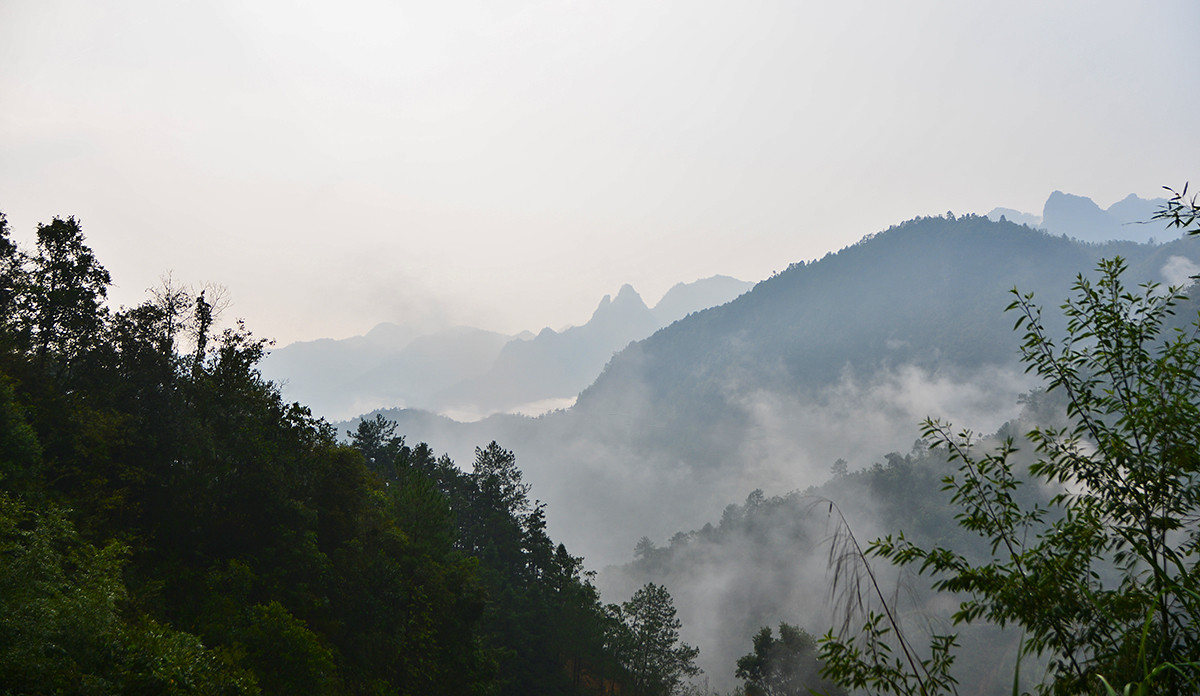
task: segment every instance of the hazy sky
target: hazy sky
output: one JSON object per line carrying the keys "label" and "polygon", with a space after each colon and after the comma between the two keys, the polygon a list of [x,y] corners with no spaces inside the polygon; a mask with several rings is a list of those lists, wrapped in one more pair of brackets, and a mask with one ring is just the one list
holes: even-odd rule
{"label": "hazy sky", "polygon": [[117,284],[115,302],[133,304],[169,269],[178,281],[223,283],[255,333],[282,341],[363,333],[376,323],[433,315],[507,332],[584,322],[601,296],[631,282],[651,304],[674,283],[722,273],[753,281],[916,215],[1012,207],[1036,213],[1054,189],[1090,196],[1104,207],[1131,192],[1151,198],[1164,185],[1200,184],[1200,42],[1200,2],[1164,2],[719,2],[688,0],[245,2],[0,0],[0,206],[23,241],[55,215],[76,215]]}

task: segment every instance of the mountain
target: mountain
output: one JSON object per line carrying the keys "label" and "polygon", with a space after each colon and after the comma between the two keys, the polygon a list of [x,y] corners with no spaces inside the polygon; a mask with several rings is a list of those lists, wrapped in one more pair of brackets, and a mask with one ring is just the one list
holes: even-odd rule
{"label": "mountain", "polygon": [[690,283],[679,283],[669,289],[651,311],[661,326],[666,326],[692,313],[724,304],[751,289],[755,284],[722,275],[716,275],[711,277]]}
{"label": "mountain", "polygon": [[342,417],[386,406],[426,404],[431,394],[448,387],[465,376],[482,373],[511,337],[470,327],[441,328],[426,333],[384,322],[365,335],[338,340],[328,339],[295,343],[273,351],[262,362],[260,368],[263,376],[280,384],[285,398],[307,404],[317,416]]}
{"label": "mountain", "polygon": [[1121,222],[1094,203],[1090,198],[1054,191],[1046,201],[1043,212],[1043,222],[1046,229],[1055,234],[1061,234],[1087,242],[1100,242],[1127,237],[1131,233],[1125,230]]}
{"label": "mountain", "polygon": [[615,298],[605,295],[587,323],[558,332],[546,327],[533,339],[509,341],[485,372],[476,377],[466,379],[434,396],[429,406],[440,412],[487,414],[529,408],[536,414],[547,409],[536,407],[557,398],[565,400],[564,407],[598,375],[613,353],[635,340],[644,338],[660,327],[660,323],[631,285],[623,285]]}
{"label": "mountain", "polygon": [[[797,264],[730,303],[679,321],[617,355],[597,381],[580,395],[575,411],[613,413],[638,407],[652,410],[660,426],[665,420],[688,433],[693,455],[728,446],[733,430],[740,432],[752,412],[746,400],[755,394],[810,393],[838,383],[846,376],[869,382],[902,366],[945,374],[1014,364],[1020,339],[1002,311],[1011,300],[1010,288],[1033,291],[1056,306],[1079,271],[1087,273],[1100,257],[1125,256],[1136,279],[1161,281],[1172,257],[1197,258],[1195,245],[1187,242],[1158,246],[1119,242],[1089,246],[1021,226],[973,216],[961,218],[922,218],[891,228],[812,264]],[[1053,332],[1062,325],[1052,314],[1045,319]]]}
{"label": "mountain", "polygon": [[365,335],[337,340],[327,338],[290,344],[285,347],[272,350],[260,365],[260,370],[265,377],[282,385],[285,397],[308,405],[321,415],[347,415],[363,411],[357,406],[371,403],[369,396],[351,393],[347,388],[362,372],[365,366],[373,366],[423,333],[435,330],[431,327],[403,326],[391,323],[381,323]]}
{"label": "mountain", "polygon": [[624,285],[614,297],[605,295],[586,324],[557,332],[547,328],[530,340],[514,340],[508,343],[487,372],[462,382],[434,397],[429,407],[441,413],[471,413],[483,415],[508,412],[542,413],[552,408],[569,406],[580,392],[593,382],[615,352],[688,314],[727,302],[750,288],[754,284],[724,276],[715,276],[691,283],[680,283],[671,288],[653,309],[649,309],[631,285]]}
{"label": "mountain", "polygon": [[308,404],[315,413],[333,418],[344,418],[380,407],[422,408],[471,421],[494,413],[517,412],[535,414],[571,405],[578,393],[592,382],[615,352],[687,314],[727,302],[750,288],[753,284],[722,275],[673,286],[652,310],[630,285],[624,285],[615,296],[604,296],[586,324],[557,332],[547,327],[535,336],[527,331],[513,337],[469,327],[412,328],[382,323],[366,335],[340,340],[324,339],[293,344],[272,352],[262,363],[263,375],[282,384],[285,397]]}
{"label": "mountain", "polygon": [[985,216],[994,221],[1007,221],[1025,225],[1036,228],[1042,228],[1042,216],[1024,212],[1010,208],[996,207]]}
{"label": "mountain", "polygon": [[1047,199],[1041,217],[1009,208],[995,208],[986,216],[993,221],[1005,220],[1045,230],[1054,235],[1064,235],[1084,242],[1095,243],[1123,240],[1144,242],[1153,239],[1167,241],[1180,238],[1175,230],[1166,229],[1164,225],[1150,222],[1153,216],[1167,202],[1164,198],[1144,199],[1132,194],[1103,210],[1091,198],[1054,191]]}
{"label": "mountain", "polygon": [[[1123,225],[1140,225],[1151,219],[1167,202],[1165,198],[1143,199],[1131,193],[1127,197],[1110,206],[1106,211],[1109,215]],[[1162,234],[1167,231],[1160,225],[1146,225],[1147,231],[1151,234],[1157,234],[1159,239],[1178,238],[1178,232],[1170,231],[1170,238]]]}
{"label": "mountain", "polygon": [[[748,651],[751,637],[762,627],[786,621],[819,635],[844,621],[833,591],[830,561],[848,529],[862,545],[881,535],[903,531],[905,539],[920,546],[944,545],[974,558],[987,556],[991,539],[966,530],[954,520],[960,508],[950,504],[950,494],[939,494],[945,477],[956,473],[959,462],[948,461],[944,450],[931,450],[918,441],[908,453],[891,452],[854,471],[836,467],[817,485],[768,497],[762,490],[750,491],[742,504],[731,504],[699,528],[655,540],[643,537],[623,564],[604,567],[596,577],[603,597],[624,598],[649,581],[669,588],[682,620],[683,640],[701,647],[699,662],[714,689],[723,694],[735,688],[734,672],[728,667]],[[955,670],[976,694],[1010,694],[1018,633],[975,624],[955,627],[960,643]],[[904,583],[895,605],[936,625],[949,626],[953,601],[881,562],[873,568],[882,591],[890,594]],[[1002,437],[1041,426],[1064,424],[1065,398],[1041,391],[1030,395],[1019,417],[1003,425],[1000,435],[990,435],[981,445],[988,449],[999,445]],[[1014,492],[1021,504],[1047,504],[1051,490],[1034,485]],[[1033,462],[1033,444],[1017,437],[1020,448],[1009,460],[1020,471]]]}
{"label": "mountain", "polygon": [[[538,495],[548,502],[547,517],[572,548],[599,563],[623,558],[641,535],[664,537],[679,529],[696,528],[721,511],[735,492],[759,488],[774,492],[806,487],[821,479],[839,457],[858,467],[882,452],[909,448],[925,415],[944,418],[989,433],[1015,413],[1018,396],[1033,384],[1017,362],[1020,336],[1012,331],[1013,317],[1004,314],[1013,286],[1032,292],[1050,309],[1062,303],[1077,272],[1087,274],[1099,258],[1120,255],[1128,259],[1130,281],[1164,281],[1164,271],[1200,263],[1200,252],[1192,239],[1157,245],[1118,242],[1086,244],[1012,223],[967,216],[921,218],[897,225],[815,262],[795,264],[727,304],[691,314],[617,353],[571,409],[537,418],[491,418],[461,427],[404,412],[391,412],[411,441],[429,440],[461,459],[493,439],[514,450]],[[1052,335],[1063,328],[1057,312],[1047,311],[1045,321]]]}

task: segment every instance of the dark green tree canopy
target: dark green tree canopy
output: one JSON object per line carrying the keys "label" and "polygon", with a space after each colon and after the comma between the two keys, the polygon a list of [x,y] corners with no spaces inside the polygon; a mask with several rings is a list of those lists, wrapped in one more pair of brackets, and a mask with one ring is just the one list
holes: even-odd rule
{"label": "dark green tree canopy", "polygon": [[531,502],[514,454],[494,443],[479,451],[474,472],[467,473],[423,443],[411,448],[383,418],[364,422],[345,445],[303,405],[286,403],[256,369],[268,345],[240,324],[218,329],[213,297],[165,280],[144,304],[111,312],[103,305],[110,278],[87,246],[74,217],[39,226],[37,249],[28,254],[13,244],[0,214],[0,576],[0,693],[161,694],[426,694],[434,696],[596,693],[595,684],[627,684],[629,677],[605,642],[606,615],[582,562],[549,538],[543,505]]}
{"label": "dark green tree canopy", "polygon": [[752,638],[753,652],[737,660],[736,676],[744,681],[745,696],[806,696],[814,691],[832,696],[844,694],[843,690],[820,675],[823,666],[817,657],[817,644],[815,638],[802,629],[783,622],[779,626],[779,636],[775,637],[769,627],[764,627]]}
{"label": "dark green tree canopy", "polygon": [[630,599],[619,606],[610,605],[609,610],[614,619],[614,636],[611,641],[616,645],[621,662],[629,672],[635,696],[670,696],[689,678],[700,673],[694,662],[700,650],[680,641],[679,631],[681,627],[671,596],[664,586],[649,583],[637,591]]}
{"label": "dark green tree canopy", "polygon": [[25,322],[38,356],[44,365],[49,360],[57,361],[60,372],[76,357],[89,347],[92,340],[99,334],[104,315],[103,304],[111,278],[85,243],[81,227],[73,216],[65,220],[56,217],[50,224],[37,226],[37,248],[29,274],[29,292],[25,293]]}

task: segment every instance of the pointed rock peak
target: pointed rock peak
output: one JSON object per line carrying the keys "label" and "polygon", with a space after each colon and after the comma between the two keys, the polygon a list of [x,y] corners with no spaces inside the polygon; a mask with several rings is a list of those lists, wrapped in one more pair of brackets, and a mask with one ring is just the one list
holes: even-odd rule
{"label": "pointed rock peak", "polygon": [[636,302],[641,304],[642,300],[640,296],[630,284],[624,284],[620,289],[613,303],[625,303]]}
{"label": "pointed rock peak", "polygon": [[1043,213],[1057,209],[1069,208],[1090,210],[1094,209],[1098,211],[1102,209],[1091,199],[1087,197],[1064,193],[1061,191],[1056,190],[1049,197],[1044,207]]}
{"label": "pointed rock peak", "polygon": [[630,284],[625,284],[619,290],[615,298],[607,294],[592,315],[590,322],[602,317],[628,316],[632,313],[649,312],[641,297]]}
{"label": "pointed rock peak", "polygon": [[600,302],[593,315],[614,306],[625,306],[631,304],[645,306],[640,296],[630,284],[623,284],[619,290],[615,298],[611,295],[605,295]]}

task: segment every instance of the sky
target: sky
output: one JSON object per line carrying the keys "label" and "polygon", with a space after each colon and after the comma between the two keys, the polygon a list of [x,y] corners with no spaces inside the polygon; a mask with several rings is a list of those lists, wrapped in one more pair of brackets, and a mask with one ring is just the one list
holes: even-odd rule
{"label": "sky", "polygon": [[1038,214],[1054,189],[1091,197],[1104,208],[1131,192],[1149,198],[1199,177],[1200,3],[1190,0],[1135,3],[1098,1],[715,2],[710,0],[483,1],[0,0],[0,203],[18,240],[30,243],[37,223],[74,214],[114,281],[112,304],[135,305],[169,271],[177,284],[221,284],[253,332],[280,342],[362,334],[379,322],[466,324],[508,333],[584,323],[602,296],[630,282],[651,305],[672,285],[721,273],[755,281],[915,216],[1008,207]]}

